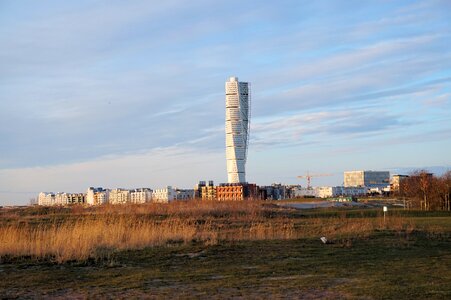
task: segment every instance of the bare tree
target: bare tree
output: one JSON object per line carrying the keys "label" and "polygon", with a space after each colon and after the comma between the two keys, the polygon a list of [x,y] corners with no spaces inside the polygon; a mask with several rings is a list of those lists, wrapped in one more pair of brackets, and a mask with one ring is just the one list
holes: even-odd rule
{"label": "bare tree", "polygon": [[439,177],[434,176],[433,174],[423,170],[413,172],[408,178],[406,178],[400,183],[399,196],[403,197],[408,200],[409,207],[424,210],[451,210],[450,196],[451,188],[451,173],[450,171]]}

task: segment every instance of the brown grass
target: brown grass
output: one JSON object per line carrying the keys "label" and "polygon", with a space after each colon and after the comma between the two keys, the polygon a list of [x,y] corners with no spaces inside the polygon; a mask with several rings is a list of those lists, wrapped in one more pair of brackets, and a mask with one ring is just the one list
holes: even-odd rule
{"label": "brown grass", "polygon": [[0,224],[0,258],[15,257],[32,257],[38,259],[49,259],[60,263],[65,261],[76,260],[82,261],[90,258],[101,259],[118,250],[135,249],[172,244],[197,243],[211,245],[226,241],[314,238],[326,236],[330,239],[337,239],[349,236],[358,237],[368,237],[373,231],[387,229],[401,232],[411,232],[414,228],[413,221],[400,217],[388,218],[385,223],[379,218],[348,218],[344,215],[333,218],[289,218],[283,209],[269,206],[260,202],[206,202],[194,201],[187,203],[173,203],[168,205],[154,204],[145,205],[105,206],[94,208],[78,208],[54,210],[45,210],[24,216],[13,212],[8,215],[3,215],[5,221]]}

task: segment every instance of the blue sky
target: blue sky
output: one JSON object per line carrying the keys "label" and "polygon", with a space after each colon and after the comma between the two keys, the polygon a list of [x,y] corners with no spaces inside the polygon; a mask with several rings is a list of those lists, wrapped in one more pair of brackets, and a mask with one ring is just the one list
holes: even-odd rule
{"label": "blue sky", "polygon": [[191,187],[199,180],[226,182],[224,122],[224,82],[231,75],[250,82],[252,89],[252,117],[247,180],[261,184],[276,182],[305,184],[295,177],[306,172],[333,173],[335,176],[313,179],[313,185],[341,184],[343,170],[365,169],[398,171],[424,167],[443,170],[450,167],[451,131],[451,3],[447,1],[163,1],[4,1],[0,2],[0,204],[23,204],[40,191],[85,191],[88,186],[121,187],[161,187],[167,185]]}

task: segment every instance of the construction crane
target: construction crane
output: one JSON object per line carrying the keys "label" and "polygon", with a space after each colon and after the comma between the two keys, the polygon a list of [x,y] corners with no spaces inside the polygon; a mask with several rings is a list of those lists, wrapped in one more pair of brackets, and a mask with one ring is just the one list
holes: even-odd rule
{"label": "construction crane", "polygon": [[305,175],[297,176],[297,178],[306,178],[307,180],[307,189],[311,189],[311,180],[314,176],[315,177],[332,176],[334,174],[310,174],[308,171]]}

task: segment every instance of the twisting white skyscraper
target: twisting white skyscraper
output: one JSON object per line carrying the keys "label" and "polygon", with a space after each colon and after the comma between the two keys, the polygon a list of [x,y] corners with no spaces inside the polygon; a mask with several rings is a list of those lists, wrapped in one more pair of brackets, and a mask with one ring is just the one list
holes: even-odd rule
{"label": "twisting white skyscraper", "polygon": [[230,77],[225,85],[226,99],[226,124],[225,128],[226,134],[226,152],[228,179],[228,183],[242,183],[246,182],[245,177],[245,166],[247,155],[249,129],[250,93],[249,84],[246,82],[239,82],[237,77]]}

